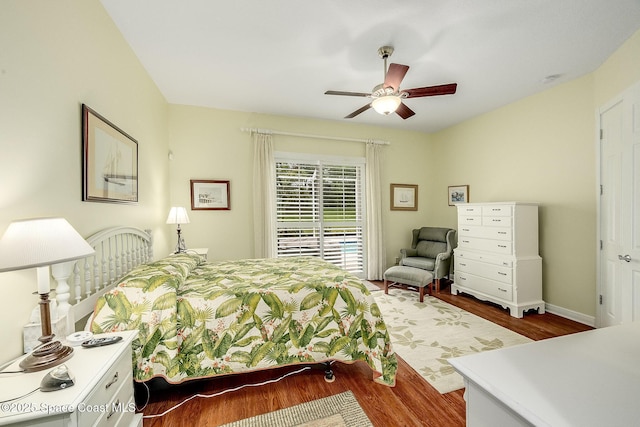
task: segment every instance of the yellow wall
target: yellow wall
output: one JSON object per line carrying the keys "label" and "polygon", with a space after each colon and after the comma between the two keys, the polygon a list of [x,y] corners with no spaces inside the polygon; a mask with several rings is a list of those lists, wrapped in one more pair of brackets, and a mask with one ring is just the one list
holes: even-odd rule
{"label": "yellow wall", "polygon": [[[3,0],[0,4],[0,162],[0,235],[14,219],[44,216],[63,216],[85,237],[108,226],[127,224],[153,228],[156,239],[156,252],[168,251],[167,228],[161,225],[166,217],[168,204],[167,117],[168,105],[97,0]],[[128,205],[81,202],[81,106],[82,102],[87,104],[138,140],[139,145],[140,203]],[[0,362],[22,353],[22,326],[28,322],[31,309],[37,305],[35,274],[33,270],[0,274],[0,291],[2,298],[0,313]]]}
{"label": "yellow wall", "polygon": [[[481,202],[513,200],[540,202],[540,253],[543,259],[543,297],[548,304],[586,316],[596,316],[597,201],[596,180],[597,167],[596,110],[635,82],[640,81],[640,31],[625,43],[595,72],[485,114],[432,135],[436,158],[448,160],[437,165],[433,190],[439,198],[448,185],[470,184],[470,202]],[[454,228],[457,222],[455,209],[440,203],[431,206],[428,215]]]}
{"label": "yellow wall", "polygon": [[[592,76],[586,76],[478,117],[434,135],[437,157],[451,159],[448,163],[439,165],[436,188],[443,189],[448,185],[469,184],[471,202],[516,201],[539,202],[540,254],[543,259],[543,293],[545,301],[584,314],[593,315],[595,306],[595,236],[596,218],[595,191],[594,108],[592,98]],[[456,209],[443,203],[436,205],[435,216],[447,220],[449,225],[456,227]]]}
{"label": "yellow wall", "polygon": [[[188,247],[209,247],[209,259],[236,259],[253,257],[252,182],[252,139],[249,133],[240,131],[244,128],[265,128],[289,132],[352,138],[388,140],[392,143],[384,149],[385,160],[382,173],[383,217],[387,241],[387,264],[392,265],[400,249],[410,243],[411,229],[428,223],[425,212],[430,203],[428,199],[430,172],[427,166],[433,158],[429,136],[422,133],[403,131],[344,123],[246,113],[197,107],[170,105],[170,146],[173,156],[170,166],[171,204],[191,207],[189,179],[230,180],[231,211],[189,211],[190,223],[181,227]],[[275,150],[340,156],[365,157],[365,143],[274,135]],[[419,211],[412,212],[389,211],[389,183],[419,184]]]}

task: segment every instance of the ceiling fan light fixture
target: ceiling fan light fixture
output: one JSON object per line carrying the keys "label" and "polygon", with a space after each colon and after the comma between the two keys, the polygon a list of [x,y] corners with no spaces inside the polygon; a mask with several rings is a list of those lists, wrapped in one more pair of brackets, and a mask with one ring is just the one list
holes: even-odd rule
{"label": "ceiling fan light fixture", "polygon": [[400,96],[396,95],[388,95],[386,96],[382,96],[374,99],[371,104],[374,110],[380,114],[384,115],[388,115],[396,111],[399,106],[401,102]]}

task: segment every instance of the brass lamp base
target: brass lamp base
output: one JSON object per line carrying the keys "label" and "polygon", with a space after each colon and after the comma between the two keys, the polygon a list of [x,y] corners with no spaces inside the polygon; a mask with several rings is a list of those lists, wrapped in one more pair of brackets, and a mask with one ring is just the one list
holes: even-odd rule
{"label": "brass lamp base", "polygon": [[59,341],[50,341],[42,344],[35,349],[26,357],[20,362],[19,366],[27,372],[34,372],[46,369],[61,364],[73,356],[73,349],[67,346],[63,346]]}

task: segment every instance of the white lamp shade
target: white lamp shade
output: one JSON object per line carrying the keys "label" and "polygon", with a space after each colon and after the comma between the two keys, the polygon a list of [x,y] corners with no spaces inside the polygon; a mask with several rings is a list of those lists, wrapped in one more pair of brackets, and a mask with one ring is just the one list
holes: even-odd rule
{"label": "white lamp shade", "polygon": [[186,209],[183,207],[171,207],[166,223],[169,224],[187,224],[190,222],[187,213]]}
{"label": "white lamp shade", "polygon": [[380,114],[387,115],[392,113],[396,111],[401,102],[400,96],[390,95],[386,96],[382,96],[374,99],[371,104],[375,111]]}
{"label": "white lamp shade", "polygon": [[75,260],[94,254],[94,250],[78,232],[64,218],[39,218],[15,221],[11,223],[0,240],[0,272],[45,266]]}

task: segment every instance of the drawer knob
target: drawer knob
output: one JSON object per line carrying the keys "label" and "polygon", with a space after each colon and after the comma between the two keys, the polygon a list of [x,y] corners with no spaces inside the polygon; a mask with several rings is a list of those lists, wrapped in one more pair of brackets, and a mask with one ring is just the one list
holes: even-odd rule
{"label": "drawer knob", "polygon": [[105,385],[105,389],[107,389],[109,388],[118,381],[118,376],[119,378],[118,372],[116,372],[110,382],[109,382]]}

